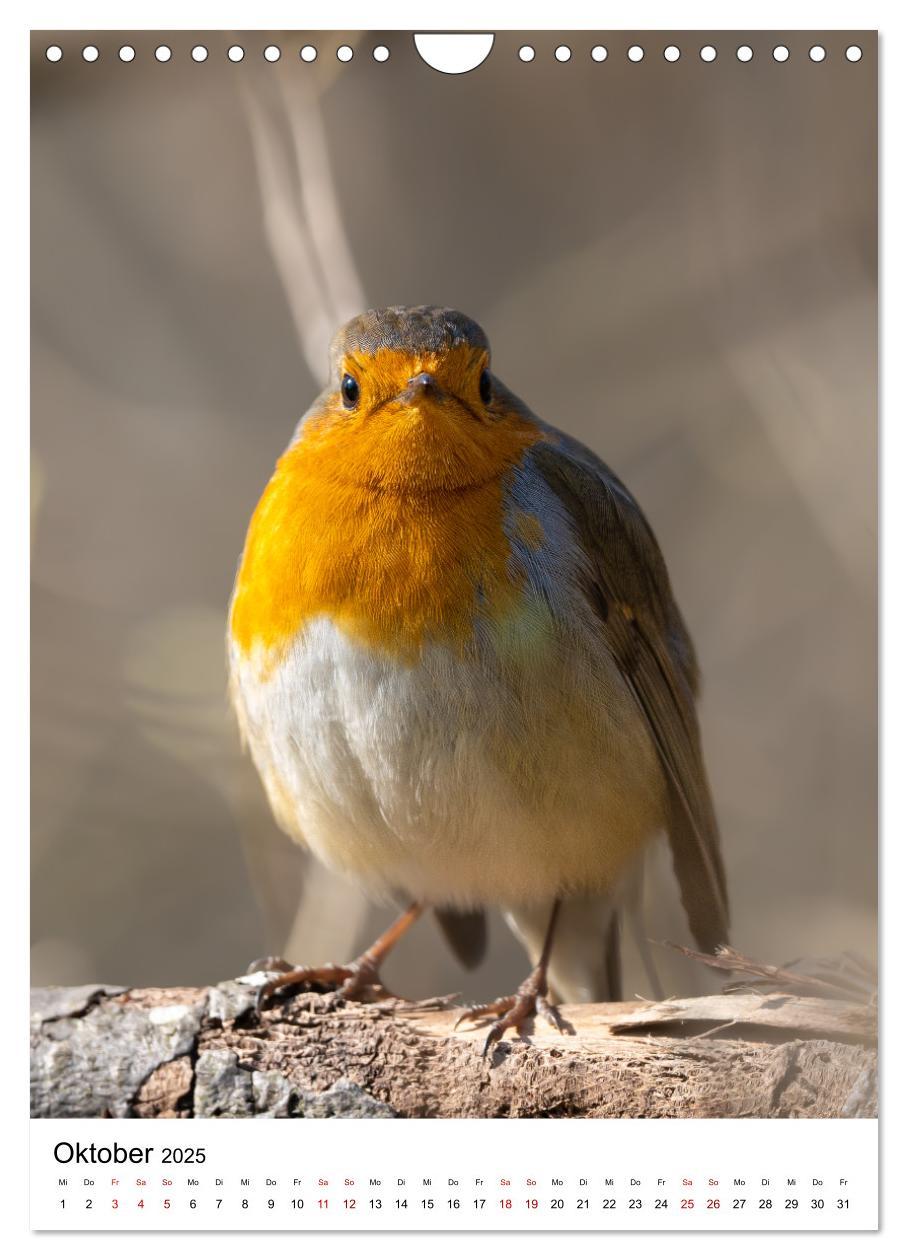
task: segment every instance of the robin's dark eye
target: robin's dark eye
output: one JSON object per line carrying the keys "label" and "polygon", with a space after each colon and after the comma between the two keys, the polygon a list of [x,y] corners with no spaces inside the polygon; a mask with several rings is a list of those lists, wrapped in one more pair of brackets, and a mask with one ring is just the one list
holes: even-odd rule
{"label": "robin's dark eye", "polygon": [[484,369],[481,374],[479,380],[479,393],[483,404],[487,405],[491,402],[492,394],[492,380],[491,375],[488,369]]}
{"label": "robin's dark eye", "polygon": [[354,377],[349,374],[345,374],[342,380],[341,387],[341,393],[345,407],[350,408],[354,407],[358,402],[360,395],[360,387]]}

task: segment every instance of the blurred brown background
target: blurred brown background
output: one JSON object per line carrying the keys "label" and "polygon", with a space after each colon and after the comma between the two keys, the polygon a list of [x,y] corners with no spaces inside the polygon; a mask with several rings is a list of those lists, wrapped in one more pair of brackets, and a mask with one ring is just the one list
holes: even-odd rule
{"label": "blurred brown background", "polygon": [[[322,384],[331,330],[362,305],[441,303],[465,309],[488,330],[497,373],[542,416],[589,442],[629,484],[655,527],[700,654],[706,684],[701,718],[730,874],[735,945],[772,961],[849,949],[876,954],[876,35],[504,33],[485,64],[465,76],[444,76],[422,64],[408,35],[44,32],[33,35],[33,912],[33,982],[201,983],[233,974],[271,948],[305,962],[353,956],[389,916],[313,864],[278,833],[251,765],[242,754],[225,696],[224,618],[250,511],[298,418]],[[526,970],[520,949],[498,921],[484,968],[465,976],[428,920],[392,959],[388,982],[415,996],[461,989],[474,998],[509,991]],[[654,862],[648,893],[651,936],[687,940],[667,860]],[[669,992],[711,985],[690,963],[659,961]],[[648,991],[630,945],[628,991]],[[648,50],[639,65],[624,56],[633,42]],[[667,42],[683,51],[673,66],[660,55]],[[240,65],[225,59],[231,43],[247,49]],[[696,54],[707,41],[719,51],[711,65]],[[515,56],[525,42],[538,49],[530,65]],[[787,64],[770,56],[779,41],[792,49]],[[65,50],[59,65],[44,60],[49,43]],[[734,58],[739,43],[755,48],[749,65]],[[334,56],[340,42],[355,49],[346,66]],[[852,42],[864,48],[857,65],[842,56]],[[122,43],[137,49],[131,65],[116,58]],[[312,65],[297,55],[307,42],[319,49]],[[188,53],[199,42],[211,51],[200,65]],[[588,55],[598,42],[610,49],[602,65]],[[829,51],[820,65],[807,57],[816,42]],[[574,54],[562,65],[551,54],[563,42]],[[268,43],[283,50],[276,65],[262,58]],[[372,60],[374,44],[391,49],[385,65]],[[101,50],[94,65],[80,57],[89,42]]]}

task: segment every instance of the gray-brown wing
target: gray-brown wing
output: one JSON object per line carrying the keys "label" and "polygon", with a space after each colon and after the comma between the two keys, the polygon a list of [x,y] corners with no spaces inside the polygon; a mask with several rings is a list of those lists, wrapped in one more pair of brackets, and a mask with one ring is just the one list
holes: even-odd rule
{"label": "gray-brown wing", "polygon": [[603,635],[649,728],[665,774],[670,803],[668,829],[674,867],[692,934],[702,949],[711,950],[728,940],[729,922],[727,890],[716,819],[704,765],[695,703],[699,673],[692,643],[673,597],[665,564],[654,535],[636,501],[608,467],[582,445],[546,426],[552,440],[539,443],[529,453],[536,467],[566,508],[590,561],[587,598],[602,622]]}

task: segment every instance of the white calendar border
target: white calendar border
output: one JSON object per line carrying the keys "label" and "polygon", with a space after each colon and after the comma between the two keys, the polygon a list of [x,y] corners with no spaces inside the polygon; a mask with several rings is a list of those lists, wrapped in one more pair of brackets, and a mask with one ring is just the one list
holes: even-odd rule
{"label": "white calendar border", "polygon": [[141,29],[178,30],[182,29],[341,30],[485,31],[498,30],[762,30],[864,30],[884,28],[895,37],[905,24],[895,0],[870,0],[862,5],[851,0],[768,0],[758,4],[744,0],[732,10],[721,0],[650,0],[642,14],[635,0],[617,0],[607,6],[593,6],[580,0],[487,0],[457,0],[457,4],[433,5],[417,0],[342,0],[302,4],[287,0],[265,0],[254,4],[246,0],[158,0],[134,0],[127,9],[115,0],[33,0],[18,5],[24,23],[34,29],[116,30]]}
{"label": "white calendar border", "polygon": [[[169,1230],[234,1228],[255,1232],[258,1227],[369,1231],[370,1223],[380,1228],[487,1231],[611,1232],[739,1232],[755,1225],[778,1232],[840,1228],[854,1232],[872,1230],[876,1221],[877,1127],[876,1120],[794,1119],[658,1119],[372,1120],[351,1139],[349,1126],[330,1119],[278,1124],[206,1119],[183,1121],[45,1119],[32,1124],[32,1228],[61,1230],[61,1222],[104,1229],[136,1227],[150,1218]],[[67,1156],[74,1142],[139,1149],[139,1164],[58,1163],[60,1147]],[[201,1147],[202,1163],[163,1164],[163,1147]],[[825,1200],[822,1208],[811,1207],[812,1198]]]}
{"label": "white calendar border", "polygon": [[[28,255],[18,243],[27,239],[29,212],[19,190],[27,186],[28,27],[87,29],[534,29],[883,29],[881,49],[883,287],[881,344],[886,372],[881,396],[885,463],[882,468],[884,680],[882,774],[882,951],[884,959],[900,958],[896,933],[905,913],[895,899],[906,884],[905,838],[908,834],[904,735],[895,715],[908,706],[905,657],[895,649],[906,622],[905,557],[908,552],[907,376],[900,370],[908,335],[903,295],[908,291],[908,245],[895,224],[908,222],[905,161],[898,158],[897,145],[908,133],[908,21],[895,3],[738,3],[648,3],[643,14],[630,0],[602,7],[558,0],[553,23],[550,6],[534,0],[519,4],[459,2],[455,10],[409,2],[316,4],[158,1],[76,3],[49,0],[6,5],[1,81],[2,150],[11,177],[0,205],[9,297],[3,307],[2,349],[7,400],[1,504],[4,540],[15,549],[3,588],[12,608],[0,622],[0,643],[9,664],[4,691],[13,713],[1,729],[7,807],[4,930],[9,1029],[27,1012],[27,962],[21,947],[27,932],[27,764],[28,694],[24,661],[28,660],[27,605],[28,454],[25,418],[28,413]],[[5,1234],[37,1254],[62,1245],[58,1236],[27,1234],[15,1208],[26,1203],[24,1154],[28,1138],[26,1081],[27,1048],[14,1033],[0,1045],[5,1081],[22,1082],[21,1104],[17,1089],[7,1089],[7,1123],[0,1149],[0,1184],[11,1221]],[[883,1181],[883,1234],[860,1242],[888,1247],[904,1236],[905,1192],[895,1173],[894,1134],[906,1132],[905,1085],[900,1073],[884,1071]],[[423,1235],[388,1235],[379,1245],[398,1254],[409,1238],[419,1239],[439,1256],[462,1255],[463,1237],[433,1233],[430,1244]],[[892,1010],[883,1003],[884,1070],[890,1050],[904,1044],[905,1016],[897,1001]],[[855,1247],[848,1234],[790,1237],[802,1257],[811,1236],[822,1245],[824,1255]],[[68,1255],[98,1255],[99,1235],[66,1235]],[[527,1256],[550,1255],[553,1235],[520,1236],[519,1247]],[[738,1254],[764,1254],[767,1240],[760,1234],[737,1234],[733,1243]],[[219,1235],[217,1246],[223,1255],[249,1254],[243,1235]],[[703,1254],[703,1234],[672,1238],[680,1256]],[[601,1255],[602,1235],[572,1235],[570,1246]],[[158,1245],[158,1235],[130,1235],[127,1246],[138,1253]],[[770,1246],[787,1252],[786,1237],[773,1233]],[[319,1251],[333,1241],[320,1234]],[[198,1240],[187,1239],[187,1248],[197,1252]]]}

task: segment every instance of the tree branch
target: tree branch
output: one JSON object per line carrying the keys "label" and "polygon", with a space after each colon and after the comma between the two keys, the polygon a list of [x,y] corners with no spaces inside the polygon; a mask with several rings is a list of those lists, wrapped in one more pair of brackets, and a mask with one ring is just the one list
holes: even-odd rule
{"label": "tree branch", "polygon": [[376,1115],[412,1117],[581,1116],[597,1117],[866,1116],[876,1115],[876,1036],[872,1009],[859,1003],[780,993],[734,993],[701,998],[562,1007],[562,1014],[574,1033],[560,1035],[539,1020],[518,1039],[509,1034],[489,1060],[480,1055],[486,1030],[454,1026],[458,1011],[435,1003],[348,1003],[331,994],[303,993],[269,1006],[259,1018],[254,1012],[255,978],[246,977],[205,989],[120,989],[108,986],[33,990],[33,1116],[138,1116],[151,1117]]}

